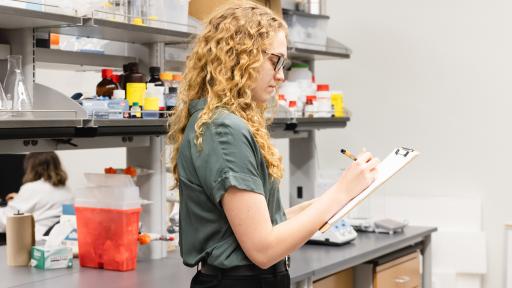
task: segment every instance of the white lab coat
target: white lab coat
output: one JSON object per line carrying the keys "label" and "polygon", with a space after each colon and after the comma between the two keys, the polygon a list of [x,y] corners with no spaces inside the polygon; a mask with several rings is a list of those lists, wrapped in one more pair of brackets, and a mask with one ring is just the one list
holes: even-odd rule
{"label": "white lab coat", "polygon": [[62,212],[62,204],[73,204],[73,196],[68,187],[66,186],[55,187],[41,178],[40,180],[27,183],[22,185],[18,194],[6,207],[0,208],[0,232],[5,232],[7,216],[11,215],[19,211],[23,213],[30,213],[34,216],[35,222],[35,236],[36,240],[40,239],[46,230],[52,225],[58,221]]}

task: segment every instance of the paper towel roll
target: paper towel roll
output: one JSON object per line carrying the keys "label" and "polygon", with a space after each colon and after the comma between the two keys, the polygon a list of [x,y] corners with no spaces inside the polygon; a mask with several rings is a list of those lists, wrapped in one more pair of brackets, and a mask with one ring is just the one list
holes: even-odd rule
{"label": "paper towel roll", "polygon": [[28,213],[25,214],[17,212],[19,213],[7,217],[6,228],[6,239],[7,261],[7,265],[12,266],[25,266],[29,264],[31,247],[35,244],[35,226],[33,215]]}

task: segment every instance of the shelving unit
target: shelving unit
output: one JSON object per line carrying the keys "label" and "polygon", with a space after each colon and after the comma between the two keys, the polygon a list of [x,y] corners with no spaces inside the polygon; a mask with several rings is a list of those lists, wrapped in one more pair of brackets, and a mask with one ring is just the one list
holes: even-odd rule
{"label": "shelving unit", "polygon": [[33,28],[42,27],[60,26],[73,25],[82,25],[82,18],[74,16],[54,13],[31,10],[8,6],[0,5],[0,29],[7,29]]}
{"label": "shelving unit", "polygon": [[[302,45],[291,43],[288,49],[289,57],[293,59],[310,61],[323,60],[346,59],[350,58],[351,53],[352,53],[351,49],[333,39],[329,38],[328,37],[326,46],[311,45],[311,44]],[[294,47],[294,45],[298,45],[298,47]]]}
{"label": "shelving unit", "polygon": [[[167,185],[164,156],[167,119],[154,119],[93,120],[76,116],[39,119],[0,119],[0,152],[5,153],[15,153],[37,151],[66,150],[115,147],[127,147],[127,164],[155,171],[140,185],[141,197],[154,203],[144,209],[141,217],[142,225],[149,231],[157,233],[165,233],[166,218],[165,211]],[[26,83],[32,86],[36,70],[36,63],[41,63],[101,66],[119,66],[123,63],[142,60],[133,57],[53,50],[34,47],[34,32],[48,32],[132,43],[144,44],[149,50],[149,63],[142,63],[148,66],[165,66],[165,44],[187,44],[197,33],[185,27],[175,30],[129,24],[91,17],[82,17],[30,10],[0,5],[0,42],[10,44],[11,53],[23,55],[23,66]],[[345,128],[350,117],[340,118],[286,119],[277,117],[269,128],[272,136],[290,138],[290,180],[291,202],[294,204],[308,198],[309,193],[303,193],[302,198],[297,196],[294,191],[313,191],[316,177],[315,156],[315,129]],[[321,59],[340,59],[349,58],[351,50],[341,44],[330,40],[326,47],[308,48],[289,46],[289,57],[295,60],[312,62]],[[161,258],[166,256],[165,243],[153,242],[141,251],[144,258]]]}
{"label": "shelving unit", "polygon": [[95,38],[123,42],[144,44],[161,42],[166,43],[180,43],[188,41],[196,34],[192,27],[184,26],[179,30],[171,30],[155,27],[113,21],[104,19],[87,17],[82,19],[82,23],[75,25],[67,25],[50,27],[38,28],[37,31],[55,33],[75,36]]}

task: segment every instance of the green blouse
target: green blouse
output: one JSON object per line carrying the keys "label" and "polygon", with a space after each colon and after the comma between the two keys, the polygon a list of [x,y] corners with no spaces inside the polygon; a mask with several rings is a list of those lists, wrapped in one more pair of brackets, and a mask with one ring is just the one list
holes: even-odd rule
{"label": "green blouse", "polygon": [[213,120],[204,126],[202,141],[203,145],[200,151],[194,142],[195,134],[195,125],[200,114],[206,104],[206,97],[191,102],[189,109],[191,117],[185,130],[177,161],[179,176],[180,210],[180,232],[179,237],[180,251],[184,264],[191,267],[196,266],[202,260],[207,260],[209,264],[222,268],[227,268],[251,263],[241,248],[230,226],[221,204],[221,200],[224,194],[231,186],[263,195],[267,203],[269,214],[273,225],[283,222],[286,218],[279,196],[279,183],[270,177],[262,154],[245,121],[224,109],[217,112]]}

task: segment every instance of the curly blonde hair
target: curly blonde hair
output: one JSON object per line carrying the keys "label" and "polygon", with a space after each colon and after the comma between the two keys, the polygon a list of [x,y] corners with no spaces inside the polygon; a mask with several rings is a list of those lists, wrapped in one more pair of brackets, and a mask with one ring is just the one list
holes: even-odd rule
{"label": "curly blonde hair", "polygon": [[205,97],[208,99],[206,107],[201,113],[195,126],[195,144],[201,148],[203,131],[204,126],[212,120],[219,109],[224,109],[238,116],[246,122],[257,144],[263,155],[270,176],[275,179],[281,179],[283,175],[282,158],[275,147],[271,144],[264,113],[266,105],[257,104],[252,98],[251,90],[259,75],[259,68],[265,59],[263,54],[269,47],[274,35],[280,31],[287,33],[286,23],[267,8],[249,1],[237,1],[221,8],[212,14],[206,23],[204,30],[195,41],[195,46],[187,60],[185,70],[179,91],[177,105],[168,123],[169,132],[168,141],[173,147],[171,153],[171,168],[176,181],[175,187],[179,185],[178,176],[177,159],[186,126],[191,116],[188,110],[191,101]]}

